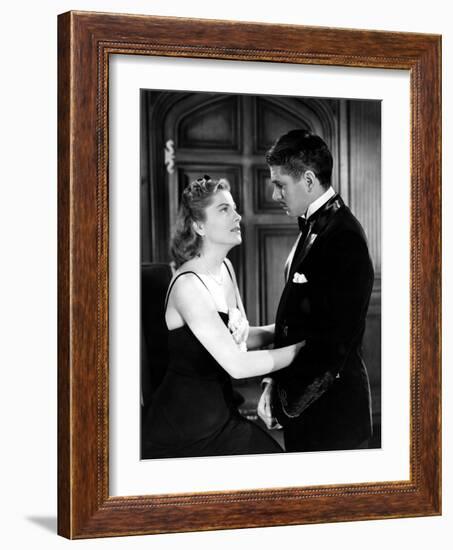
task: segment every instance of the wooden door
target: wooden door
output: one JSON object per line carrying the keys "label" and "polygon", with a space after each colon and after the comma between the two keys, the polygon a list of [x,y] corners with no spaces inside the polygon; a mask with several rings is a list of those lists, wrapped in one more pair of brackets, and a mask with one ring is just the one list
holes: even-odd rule
{"label": "wooden door", "polygon": [[167,149],[167,165],[159,185],[165,185],[167,195],[166,214],[169,231],[173,227],[182,190],[187,183],[206,173],[215,178],[225,177],[230,183],[234,199],[242,216],[243,244],[231,251],[229,256],[235,266],[240,289],[251,325],[273,322],[283,283],[283,265],[298,233],[297,225],[273,201],[268,169],[264,160],[264,154],[278,136],[296,127],[309,129],[323,136],[335,152],[337,148],[336,129],[337,101],[264,96],[193,93],[166,94],[166,106],[159,106],[165,112],[162,135],[156,151],[164,151],[163,166]]}

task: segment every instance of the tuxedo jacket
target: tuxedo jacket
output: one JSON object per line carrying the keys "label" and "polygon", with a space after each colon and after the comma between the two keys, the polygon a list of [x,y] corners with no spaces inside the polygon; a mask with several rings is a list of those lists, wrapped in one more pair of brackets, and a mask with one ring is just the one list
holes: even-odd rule
{"label": "tuxedo jacket", "polygon": [[303,244],[298,246],[289,271],[289,275],[281,297],[276,316],[275,347],[281,347],[302,340],[306,343],[290,366],[274,374],[275,387],[272,404],[275,416],[284,429],[286,450],[326,450],[354,448],[371,436],[371,403],[368,377],[361,353],[361,348],[367,312],[374,279],[374,273],[364,232],[360,224],[337,193],[308,219],[309,229]]}

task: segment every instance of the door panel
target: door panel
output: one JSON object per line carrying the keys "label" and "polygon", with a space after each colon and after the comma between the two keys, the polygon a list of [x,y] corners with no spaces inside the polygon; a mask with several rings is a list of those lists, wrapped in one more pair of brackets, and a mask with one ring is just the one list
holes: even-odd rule
{"label": "door panel", "polygon": [[298,228],[291,226],[280,226],[272,224],[260,226],[257,231],[258,255],[258,297],[259,309],[258,314],[259,324],[268,324],[274,322],[275,314],[277,310],[279,298],[283,287],[285,283],[284,278],[284,266],[287,260],[288,252],[293,246],[298,234]]}
{"label": "door panel", "polygon": [[176,141],[177,147],[191,150],[200,149],[238,151],[242,149],[241,141],[239,96],[226,96],[219,99],[212,99],[203,103],[183,116],[177,126]]}
{"label": "door panel", "polygon": [[255,142],[255,152],[264,154],[271,146],[278,136],[282,135],[295,128],[302,128],[313,131],[313,127],[308,120],[302,120],[297,112],[290,112],[287,108],[270,101],[259,97],[255,99],[256,106],[255,111],[255,126],[257,130]]}

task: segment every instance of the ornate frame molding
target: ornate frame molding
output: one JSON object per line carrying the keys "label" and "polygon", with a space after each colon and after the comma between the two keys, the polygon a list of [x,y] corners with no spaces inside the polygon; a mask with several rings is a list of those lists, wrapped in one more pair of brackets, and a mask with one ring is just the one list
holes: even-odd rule
{"label": "ornate frame molding", "polygon": [[[59,263],[59,361],[58,380],[59,402],[59,460],[58,533],[69,538],[79,538],[385,518],[441,514],[441,393],[440,368],[441,346],[441,174],[440,73],[441,39],[435,35],[339,29],[80,12],[70,12],[59,16],[59,103],[58,107]],[[410,70],[411,86],[411,424],[410,481],[244,491],[124,497],[110,497],[108,489],[108,387],[109,383],[108,326],[108,106],[109,58],[111,54],[208,58]]]}

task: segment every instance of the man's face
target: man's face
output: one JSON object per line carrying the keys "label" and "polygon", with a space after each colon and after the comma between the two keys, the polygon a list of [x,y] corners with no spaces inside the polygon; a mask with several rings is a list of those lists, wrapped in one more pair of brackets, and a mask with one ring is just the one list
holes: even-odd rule
{"label": "man's face", "polygon": [[303,174],[298,180],[283,172],[281,166],[270,166],[271,177],[271,181],[273,185],[273,190],[272,199],[279,203],[288,216],[293,216],[295,217],[303,215],[306,211],[310,203],[313,199],[307,189],[307,184]]}

